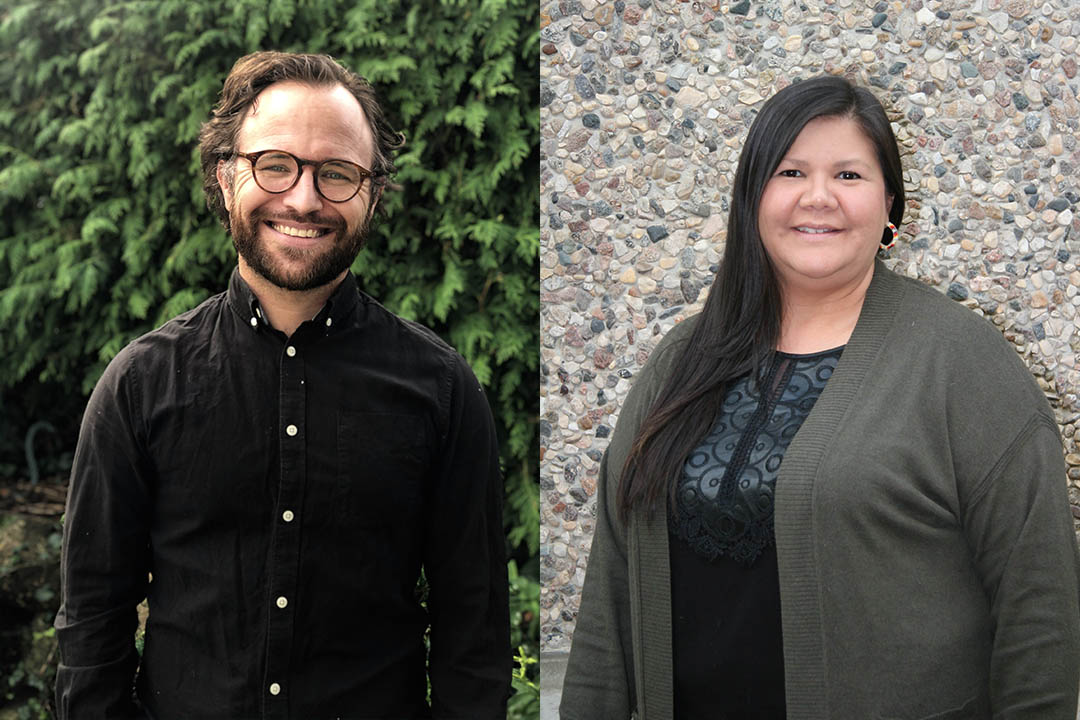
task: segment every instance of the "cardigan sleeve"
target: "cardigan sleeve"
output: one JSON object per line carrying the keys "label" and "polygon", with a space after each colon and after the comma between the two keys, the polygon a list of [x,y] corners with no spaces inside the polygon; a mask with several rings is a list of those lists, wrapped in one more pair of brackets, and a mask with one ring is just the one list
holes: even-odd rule
{"label": "cardigan sleeve", "polygon": [[561,720],[625,720],[631,716],[634,693],[628,566],[624,536],[615,514],[615,499],[618,477],[611,477],[610,447],[601,460],[597,497],[597,520],[588,562],[588,569],[563,686],[560,713]]}
{"label": "cardigan sleeve", "polygon": [[994,718],[1028,718],[1074,720],[1077,710],[1077,689],[1080,678],[1080,563],[1066,491],[1064,465],[1056,422],[1039,410],[1026,421],[989,472],[973,490],[963,510],[963,524],[974,562],[989,600],[994,630],[990,674],[990,690]]}
{"label": "cardigan sleeve", "polygon": [[637,584],[631,577],[627,529],[618,520],[616,498],[622,469],[632,443],[651,406],[668,377],[670,368],[681,354],[682,341],[688,339],[698,319],[692,316],[670,330],[653,351],[648,362],[636,379],[620,412],[611,442],[601,459],[597,494],[596,523],[581,600],[563,687],[560,714],[562,720],[625,720],[637,711],[634,653],[634,627],[632,619],[632,596]]}

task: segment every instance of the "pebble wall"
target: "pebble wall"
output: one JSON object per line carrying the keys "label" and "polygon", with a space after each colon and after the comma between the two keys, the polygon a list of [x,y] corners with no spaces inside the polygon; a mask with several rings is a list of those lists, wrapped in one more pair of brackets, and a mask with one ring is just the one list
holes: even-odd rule
{"label": "pebble wall", "polygon": [[912,0],[875,3],[862,0],[795,0],[731,3],[666,0],[542,0],[541,7],[541,511],[542,642],[546,651],[569,648],[593,530],[598,466],[625,395],[658,339],[677,322],[700,309],[722,252],[730,188],[743,138],[762,100],[795,80],[826,72],[844,74],[873,89],[889,109],[903,151],[908,204],[900,242],[888,255],[889,267],[925,282],[992,320],[1025,360],[1055,407],[1062,428],[1074,514],[1080,514],[1080,454],[1076,434],[1080,419],[1077,314],[1080,303],[1080,221],[1077,74],[1080,7],[1071,0]]}

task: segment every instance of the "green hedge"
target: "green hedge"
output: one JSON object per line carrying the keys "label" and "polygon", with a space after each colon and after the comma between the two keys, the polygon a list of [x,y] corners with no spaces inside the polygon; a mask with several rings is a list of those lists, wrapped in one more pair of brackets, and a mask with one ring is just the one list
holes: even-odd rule
{"label": "green hedge", "polygon": [[[25,477],[22,440],[32,422],[47,421],[57,429],[45,467],[63,473],[87,396],[108,361],[130,340],[224,289],[235,258],[231,242],[206,209],[198,170],[197,135],[235,59],[258,49],[328,53],[375,84],[393,122],[409,139],[397,162],[402,189],[384,199],[387,213],[353,266],[365,290],[398,313],[434,328],[466,357],[490,395],[500,432],[507,491],[507,534],[512,553],[514,639],[530,668],[538,650],[538,492],[537,478],[538,316],[538,4],[533,0],[396,3],[383,0],[182,0],[111,2],[104,0],[33,0],[0,6],[0,158],[0,484]],[[533,669],[515,682],[517,717],[534,717],[537,711]]]}

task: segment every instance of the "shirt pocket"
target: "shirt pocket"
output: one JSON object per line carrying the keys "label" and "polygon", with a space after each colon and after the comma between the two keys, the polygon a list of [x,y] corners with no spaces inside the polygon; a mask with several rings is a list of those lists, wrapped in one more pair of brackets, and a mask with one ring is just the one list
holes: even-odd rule
{"label": "shirt pocket", "polygon": [[337,425],[337,476],[335,497],[337,518],[343,527],[369,527],[398,523],[419,512],[422,504],[424,480],[428,473],[430,451],[423,418],[418,415],[339,411]]}

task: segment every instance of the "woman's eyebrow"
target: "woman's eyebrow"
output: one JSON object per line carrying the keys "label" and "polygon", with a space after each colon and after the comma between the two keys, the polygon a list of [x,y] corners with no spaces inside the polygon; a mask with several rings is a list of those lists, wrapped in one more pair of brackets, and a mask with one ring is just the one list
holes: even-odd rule
{"label": "woman's eyebrow", "polygon": [[[838,167],[856,165],[870,166],[865,160],[854,158],[849,158],[836,161],[832,163],[832,167]],[[805,166],[810,164],[810,162],[799,158],[784,158],[780,164],[788,164],[792,165]]]}

